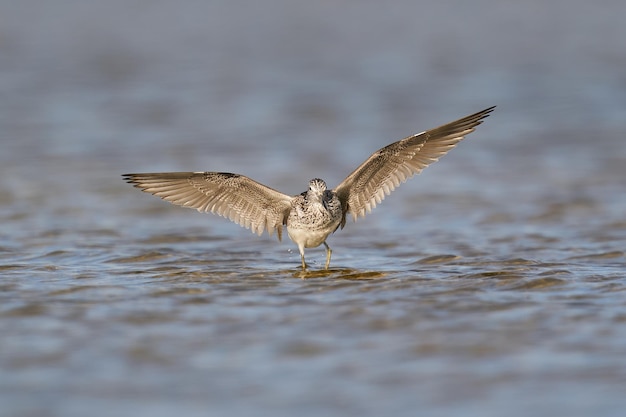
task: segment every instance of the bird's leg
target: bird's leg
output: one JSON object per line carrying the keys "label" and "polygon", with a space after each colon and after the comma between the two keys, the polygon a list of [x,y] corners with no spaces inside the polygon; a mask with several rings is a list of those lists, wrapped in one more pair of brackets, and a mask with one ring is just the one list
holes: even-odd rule
{"label": "bird's leg", "polygon": [[329,269],[330,262],[332,251],[327,243],[324,240],[324,246],[325,246],[327,251],[326,254],[327,255],[326,258],[325,269]]}
{"label": "bird's leg", "polygon": [[304,251],[304,247],[299,247],[299,251],[301,256],[302,268],[304,270],[306,270],[307,266],[306,261],[305,263]]}

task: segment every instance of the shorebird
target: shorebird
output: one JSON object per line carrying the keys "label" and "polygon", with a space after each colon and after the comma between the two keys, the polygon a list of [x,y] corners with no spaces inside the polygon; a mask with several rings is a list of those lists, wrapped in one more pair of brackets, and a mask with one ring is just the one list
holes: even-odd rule
{"label": "shorebird", "polygon": [[286,226],[290,239],[298,246],[303,270],[307,268],[304,253],[305,248],[313,248],[323,244],[326,249],[325,269],[329,268],[332,252],[326,240],[330,234],[345,226],[348,213],[356,221],[359,216],[365,216],[400,184],[421,171],[453,148],[479,125],[494,110],[494,106],[449,123],[405,138],[384,147],[374,153],[333,189],[328,189],[326,183],[318,178],[310,180],[307,191],[295,196],[284,194],[243,175],[223,172],[188,172],[123,174],[123,178],[136,187],[176,205],[220,215],[260,235],[266,230],[271,236],[275,231],[280,241],[282,238],[282,227]]}

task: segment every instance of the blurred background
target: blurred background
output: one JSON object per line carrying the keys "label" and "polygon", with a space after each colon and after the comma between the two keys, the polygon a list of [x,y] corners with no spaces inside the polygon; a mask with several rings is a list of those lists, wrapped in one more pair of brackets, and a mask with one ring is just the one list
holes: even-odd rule
{"label": "blurred background", "polygon": [[[313,1],[0,0],[0,303],[0,389],[6,415],[103,415],[107,412],[202,415],[318,415],[325,412],[365,415],[411,415],[417,409],[428,415],[555,415],[617,415],[626,403],[613,388],[626,381],[622,358],[626,350],[623,309],[626,190],[626,3],[618,0],[569,1]],[[373,271],[391,274],[387,289],[338,285],[342,273],[321,285],[285,279],[286,272],[265,272],[299,265],[290,242],[278,245],[222,220],[174,208],[123,184],[122,173],[207,170],[242,173],[289,194],[303,192],[310,177],[322,177],[333,187],[376,149],[410,135],[494,105],[499,107],[460,147],[389,197],[374,214],[333,238],[336,264],[364,278]],[[518,281],[501,316],[491,316],[478,302],[465,309],[447,309],[457,301],[468,302],[468,274],[502,273],[513,265],[526,265],[511,278]],[[425,328],[406,327],[415,301],[437,292],[453,298],[436,305]],[[547,312],[554,296],[562,300],[574,295],[590,304]],[[475,279],[473,290],[492,301],[501,296],[491,283]],[[524,335],[535,319],[542,323],[528,338],[495,336],[512,327]],[[440,279],[432,294],[410,280],[417,276]],[[407,334],[432,344],[404,349]],[[233,292],[212,282],[220,269],[219,282],[240,282]],[[169,295],[173,285],[189,297],[181,304]],[[146,330],[143,313],[161,311]],[[316,343],[293,344],[294,339],[316,334]],[[584,336],[579,336],[580,317],[590,317]],[[311,322],[298,314],[300,304],[306,304]],[[344,334],[354,337],[345,346],[334,345]],[[207,320],[199,337],[193,320]],[[547,376],[541,370],[556,362],[557,370]],[[137,302],[149,298],[150,304],[138,313]],[[201,258],[227,264],[192,264]],[[421,270],[431,262],[448,269]],[[327,306],[351,308],[332,315]],[[356,317],[369,317],[367,326],[360,327]],[[319,291],[335,294],[335,302],[321,296]],[[558,353],[574,345],[567,360]],[[417,373],[405,374],[406,359]],[[282,306],[285,293],[296,297]],[[454,339],[462,327],[467,338]]]}
{"label": "blurred background", "polygon": [[[480,144],[465,149],[483,156],[496,146],[499,158],[522,159],[527,168],[543,165],[550,156],[584,153],[587,159],[616,157],[624,133],[626,40],[619,16],[624,7],[620,1],[586,2],[441,2],[287,2],[272,0],[265,2],[185,1],[177,3],[150,1],[45,2],[28,0],[2,3],[2,24],[0,29],[3,169],[32,168],[33,164],[50,163],[51,174],[72,169],[69,165],[96,155],[88,164],[92,169],[171,170],[242,170],[290,186],[294,165],[303,170],[302,179],[340,165],[329,180],[340,180],[352,167],[382,145],[497,103],[497,121],[485,125]],[[55,176],[38,173],[39,181],[54,181]],[[476,156],[472,153],[458,156],[451,164]],[[294,193],[303,187],[299,174]],[[489,170],[501,170],[502,164],[494,164]],[[568,170],[574,175],[586,167]]]}

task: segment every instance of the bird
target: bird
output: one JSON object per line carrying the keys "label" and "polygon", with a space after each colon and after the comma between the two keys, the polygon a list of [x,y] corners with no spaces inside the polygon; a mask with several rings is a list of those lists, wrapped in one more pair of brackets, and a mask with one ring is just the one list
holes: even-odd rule
{"label": "bird", "polygon": [[325,269],[329,269],[332,251],[327,242],[328,236],[346,225],[346,219],[349,215],[355,221],[369,213],[399,185],[415,175],[447,153],[484,121],[497,106],[493,106],[444,125],[412,135],[388,145],[375,152],[333,189],[329,189],[323,179],[315,178],[310,180],[306,191],[294,196],[285,194],[240,174],[221,172],[183,172],[122,174],[123,179],[137,188],[176,205],[222,216],[260,235],[266,230],[270,236],[275,232],[281,242],[284,225],[290,238],[297,246],[301,257],[302,270],[306,270],[308,266],[305,260],[305,248],[313,248],[324,244],[326,251]]}

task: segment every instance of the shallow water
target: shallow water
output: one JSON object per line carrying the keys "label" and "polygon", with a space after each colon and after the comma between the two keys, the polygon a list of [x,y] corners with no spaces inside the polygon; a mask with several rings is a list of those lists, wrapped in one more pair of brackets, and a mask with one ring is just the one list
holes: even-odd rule
{"label": "shallow water", "polygon": [[[608,2],[602,7],[581,2],[530,2],[504,6],[485,0],[469,11],[449,2],[399,2],[391,9],[378,4],[297,3],[274,0],[241,10],[231,2],[96,2],[78,9],[73,2],[0,2],[0,92],[0,334],[0,403],[6,416],[195,415],[313,416],[324,415],[520,415],[617,416],[623,412],[626,377],[626,102],[624,98],[624,4]],[[302,273],[297,249],[291,241],[257,236],[221,218],[175,207],[125,185],[120,175],[127,172],[206,170],[241,172],[289,194],[303,191],[309,179],[318,176],[335,185],[374,150],[402,137],[494,105],[496,112],[454,151],[389,196],[373,213],[330,237],[333,254],[330,270],[324,271],[324,248],[306,250],[311,269]]]}

